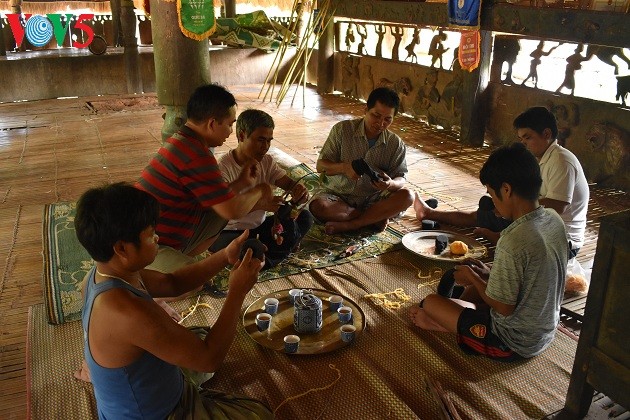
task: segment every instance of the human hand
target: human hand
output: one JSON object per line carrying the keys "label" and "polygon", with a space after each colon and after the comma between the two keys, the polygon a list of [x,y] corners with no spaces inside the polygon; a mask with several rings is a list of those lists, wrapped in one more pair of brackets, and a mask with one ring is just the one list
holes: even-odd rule
{"label": "human hand", "polygon": [[260,199],[256,208],[275,213],[276,213],[284,201],[282,196],[271,196],[270,199]]}
{"label": "human hand", "polygon": [[252,249],[248,248],[242,260],[237,261],[230,272],[229,279],[228,294],[236,294],[240,296],[243,296],[249,292],[258,279],[258,275],[264,264],[264,262],[252,257],[253,253]]}
{"label": "human hand", "polygon": [[243,243],[248,239],[249,235],[249,230],[245,230],[241,235],[230,242],[225,249],[225,253],[229,264],[234,264],[238,261]]}
{"label": "human hand", "polygon": [[352,166],[352,162],[344,162],[344,172],[343,170],[344,175],[351,179],[357,181],[360,177],[360,175],[356,173]]}
{"label": "human hand", "polygon": [[274,196],[272,187],[269,184],[265,183],[261,183],[257,185],[253,188],[260,190],[261,196],[258,201],[257,204],[258,206],[258,203],[265,203],[273,201]]}
{"label": "human hand", "polygon": [[290,190],[291,196],[291,202],[296,205],[304,204],[309,198],[309,194],[307,188],[303,185],[298,183]]}
{"label": "human hand", "polygon": [[477,259],[472,258],[468,257],[470,258],[465,258],[462,262],[462,264],[471,267],[472,270],[483,279],[487,280],[489,278],[490,268],[489,266]]}
{"label": "human hand", "polygon": [[258,163],[255,159],[250,159],[243,164],[239,175],[236,181],[240,187],[241,191],[256,184],[258,171]]}
{"label": "human hand", "polygon": [[384,172],[380,170],[379,177],[379,181],[372,181],[372,185],[377,189],[381,191],[389,191],[392,186],[394,181]]}
{"label": "human hand", "polygon": [[500,236],[500,232],[495,232],[489,229],[485,228],[478,227],[473,230],[473,234],[479,235],[485,238],[492,243],[495,244],[497,243]]}
{"label": "human hand", "polygon": [[475,275],[473,268],[468,265],[457,265],[453,268],[455,268],[455,272],[453,273],[456,283],[465,286],[472,284],[473,281],[471,277]]}

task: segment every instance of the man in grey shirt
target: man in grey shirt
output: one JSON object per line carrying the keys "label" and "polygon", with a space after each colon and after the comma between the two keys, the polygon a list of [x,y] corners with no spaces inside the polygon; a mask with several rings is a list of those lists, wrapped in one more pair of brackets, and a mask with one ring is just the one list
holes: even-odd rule
{"label": "man in grey shirt", "polygon": [[559,319],[559,311],[563,294],[569,248],[563,221],[555,211],[539,206],[538,199],[542,178],[537,160],[521,143],[494,151],[481,169],[480,178],[500,215],[513,221],[502,233],[496,248],[494,262],[491,269],[480,261],[471,259],[455,267],[454,280],[465,288],[459,299],[449,299],[450,293],[445,296],[433,294],[426,297],[420,306],[413,307],[410,311],[411,320],[420,328],[457,333],[458,344],[466,353],[479,354],[505,361],[532,357],[542,352],[552,342]]}
{"label": "man in grey shirt", "polygon": [[388,88],[376,88],[368,97],[365,116],[359,119],[342,121],[334,125],[320,153],[316,166],[318,171],[326,174],[328,181],[326,185],[327,191],[314,197],[310,204],[310,211],[317,220],[326,222],[325,231],[329,234],[355,230],[371,225],[380,230],[385,230],[388,220],[404,212],[413,202],[413,197],[410,191],[404,187],[407,170],[406,161],[406,148],[400,137],[388,130],[399,108],[400,100],[396,92]]}

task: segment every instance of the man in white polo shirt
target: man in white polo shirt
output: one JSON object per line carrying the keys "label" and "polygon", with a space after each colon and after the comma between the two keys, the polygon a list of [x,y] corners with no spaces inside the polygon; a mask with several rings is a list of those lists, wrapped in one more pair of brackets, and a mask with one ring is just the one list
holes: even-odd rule
{"label": "man in white polo shirt", "polygon": [[575,256],[584,243],[584,236],[586,224],[589,195],[589,188],[582,167],[575,155],[570,151],[559,145],[556,139],[558,132],[555,116],[545,107],[532,107],[521,114],[515,119],[513,124],[517,131],[518,138],[536,157],[539,161],[543,181],[540,193],[539,203],[547,208],[552,208],[560,215],[564,222],[568,238],[571,242],[571,257]]}
{"label": "man in white polo shirt", "polygon": [[[561,217],[565,224],[568,238],[571,242],[571,257],[575,256],[583,244],[589,196],[589,188],[581,165],[574,154],[557,143],[558,128],[555,116],[546,107],[532,107],[518,116],[513,123],[519,139],[539,162],[543,182],[540,193],[539,203],[545,207],[554,209]],[[481,234],[496,243],[500,231],[512,221],[502,219],[496,213],[489,197],[481,197],[479,210],[473,212],[445,211],[430,208],[416,195],[414,209],[419,220],[429,219],[460,226],[478,226],[476,233]]]}

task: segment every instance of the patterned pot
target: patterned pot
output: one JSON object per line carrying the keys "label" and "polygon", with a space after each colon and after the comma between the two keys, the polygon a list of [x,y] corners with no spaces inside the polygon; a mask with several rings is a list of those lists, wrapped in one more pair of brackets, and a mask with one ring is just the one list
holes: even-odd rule
{"label": "patterned pot", "polygon": [[321,299],[314,295],[308,290],[302,290],[301,295],[296,297],[294,305],[294,328],[297,333],[315,333],[321,330],[323,321],[322,312],[322,303]]}

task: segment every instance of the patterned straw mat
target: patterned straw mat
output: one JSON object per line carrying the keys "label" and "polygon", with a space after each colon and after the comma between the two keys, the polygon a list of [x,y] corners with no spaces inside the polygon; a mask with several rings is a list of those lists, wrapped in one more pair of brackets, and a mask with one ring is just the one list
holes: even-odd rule
{"label": "patterned straw mat", "polygon": [[[45,266],[43,278],[46,307],[49,323],[58,324],[79,319],[82,306],[81,283],[85,275],[93,265],[91,258],[77,240],[74,228],[74,217],[77,203],[55,203],[45,205],[43,219],[43,243],[45,259]],[[315,268],[328,266],[351,260],[357,260],[392,250],[400,245],[402,234],[393,228],[387,228],[384,232],[376,233],[367,229],[353,234],[335,235],[326,235],[321,225],[314,225],[302,242],[301,249],[279,265],[262,273],[258,281],[265,281]],[[318,177],[307,165],[299,164],[286,168],[287,174],[294,180],[300,179],[313,194],[321,189]],[[350,246],[357,244],[361,246],[353,256],[336,262],[335,257]],[[214,282],[221,289],[227,288],[229,271],[226,269],[215,276]]]}
{"label": "patterned straw mat", "polygon": [[[221,368],[210,382],[210,386],[224,391],[245,394],[265,401],[276,413],[278,419],[413,418],[433,419],[441,416],[440,407],[425,385],[425,377],[439,382],[462,418],[476,419],[539,418],[563,407],[577,343],[559,332],[554,342],[544,353],[532,359],[509,364],[467,355],[460,351],[452,334],[422,331],[409,323],[407,316],[408,308],[435,289],[441,270],[448,268],[404,251],[398,251],[363,260],[307,272],[256,284],[244,303],[243,310],[258,297],[279,290],[297,287],[326,289],[350,298],[363,309],[368,326],[352,345],[327,354],[290,356],[260,346],[239,326],[234,344]],[[32,307],[28,336],[28,374],[29,406],[33,418],[65,418],[71,414],[77,418],[88,418],[95,410],[90,386],[72,378],[72,372],[79,364],[82,356],[81,327],[78,322],[55,326],[46,324],[43,306]],[[364,295],[390,292],[401,287],[410,298],[397,310],[391,309]],[[203,295],[210,308],[202,307],[188,320],[190,325],[211,324],[218,314],[221,301]],[[184,311],[191,301],[175,303]],[[306,394],[283,403],[286,398]],[[393,294],[384,296],[395,301]]]}

